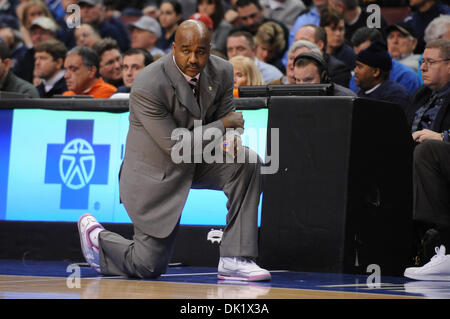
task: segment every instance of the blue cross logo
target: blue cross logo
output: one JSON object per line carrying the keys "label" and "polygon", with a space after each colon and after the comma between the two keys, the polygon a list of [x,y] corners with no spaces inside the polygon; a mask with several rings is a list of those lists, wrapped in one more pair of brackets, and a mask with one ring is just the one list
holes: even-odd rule
{"label": "blue cross logo", "polygon": [[66,131],[65,144],[47,144],[47,153],[45,177],[45,184],[62,184],[60,207],[62,209],[87,209],[89,198],[89,185],[98,184],[108,184],[108,173],[110,149],[110,145],[93,145],[93,134],[94,120],[67,120]]}

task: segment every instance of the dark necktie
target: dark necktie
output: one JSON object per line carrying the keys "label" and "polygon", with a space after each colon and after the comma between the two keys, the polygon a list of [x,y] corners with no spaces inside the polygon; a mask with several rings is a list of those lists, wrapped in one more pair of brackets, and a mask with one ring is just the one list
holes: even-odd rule
{"label": "dark necktie", "polygon": [[198,80],[195,78],[193,78],[189,81],[188,82],[193,92],[195,98],[198,102]]}
{"label": "dark necktie", "polygon": [[435,92],[430,98],[428,102],[423,106],[421,111],[418,113],[417,114],[412,125],[411,132],[414,132],[418,130],[421,126],[421,122],[425,113],[431,108],[433,107],[438,96]]}

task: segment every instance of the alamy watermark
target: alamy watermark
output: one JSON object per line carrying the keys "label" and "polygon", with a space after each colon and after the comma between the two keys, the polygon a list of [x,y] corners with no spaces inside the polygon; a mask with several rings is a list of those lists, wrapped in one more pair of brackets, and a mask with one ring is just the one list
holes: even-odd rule
{"label": "alamy watermark", "polygon": [[80,12],[81,10],[79,5],[75,4],[71,4],[67,7],[66,12],[67,14],[66,19],[66,23],[68,28],[77,28],[80,26],[81,22],[81,16]]}
{"label": "alamy watermark", "polygon": [[366,12],[371,14],[367,17],[366,22],[366,24],[368,28],[381,28],[381,9],[379,5],[375,4],[371,4],[366,7]]}
{"label": "alamy watermark", "polygon": [[[175,145],[171,148],[171,159],[175,164],[186,163],[258,163],[258,153],[265,153],[265,160],[261,168],[261,174],[274,174],[278,171],[279,165],[279,128],[272,128],[270,132],[271,146],[271,155],[267,154],[265,139],[257,138],[260,136],[267,136],[267,129],[263,128],[249,128],[244,131],[242,128],[233,129],[227,128],[224,135],[219,128],[214,127],[202,126],[202,121],[196,120],[192,131],[185,128],[177,128],[172,131],[171,140],[176,141]],[[241,145],[244,144],[257,152],[249,152]]]}

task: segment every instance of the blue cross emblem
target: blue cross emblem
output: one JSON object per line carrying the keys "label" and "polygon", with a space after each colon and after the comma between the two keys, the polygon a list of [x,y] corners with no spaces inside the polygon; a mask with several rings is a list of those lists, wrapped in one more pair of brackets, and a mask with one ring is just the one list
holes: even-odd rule
{"label": "blue cross emblem", "polygon": [[94,120],[67,120],[66,129],[65,144],[47,144],[47,152],[45,176],[45,183],[62,185],[60,205],[60,209],[87,209],[89,198],[89,186],[95,184],[108,184],[108,173],[110,150],[110,145],[93,145],[93,136]]}

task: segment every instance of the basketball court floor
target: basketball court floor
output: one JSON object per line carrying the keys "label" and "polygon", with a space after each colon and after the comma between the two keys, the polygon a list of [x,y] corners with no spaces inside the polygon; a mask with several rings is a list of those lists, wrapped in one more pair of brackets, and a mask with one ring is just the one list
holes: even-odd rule
{"label": "basketball court floor", "polygon": [[272,280],[268,282],[247,283],[217,280],[217,267],[193,267],[177,265],[170,266],[167,273],[154,280],[133,279],[124,277],[116,277],[100,276],[86,264],[61,261],[0,260],[0,299],[7,299],[200,299],[328,299],[397,299],[414,298],[450,299],[450,282],[413,281],[403,277],[392,277],[382,276],[378,279],[363,275],[297,272],[281,270],[271,270]]}

